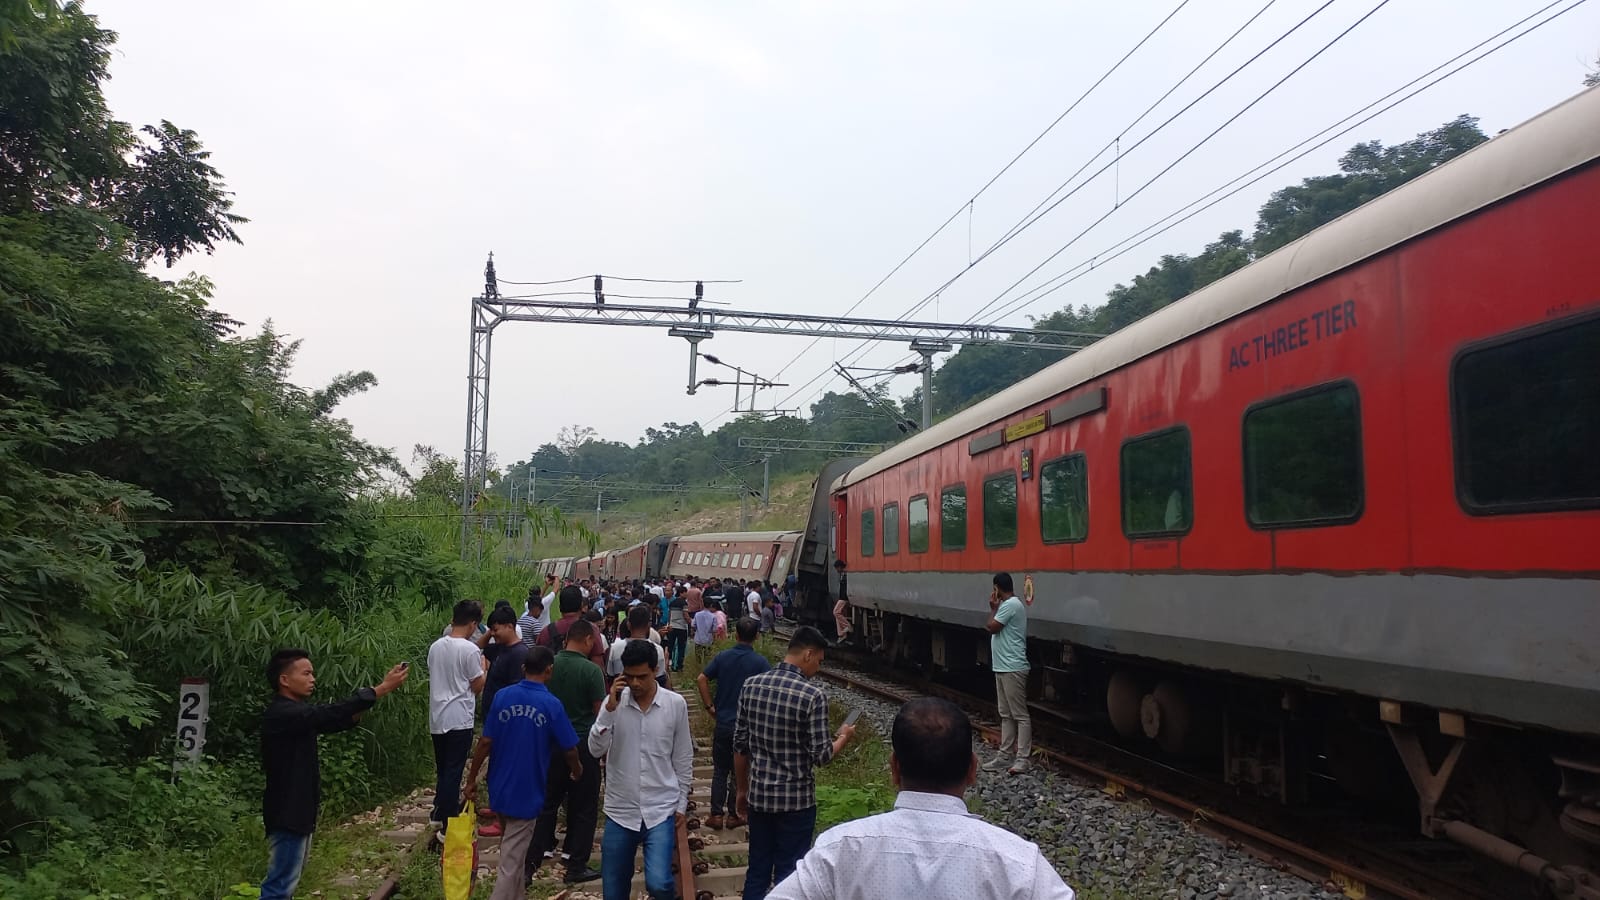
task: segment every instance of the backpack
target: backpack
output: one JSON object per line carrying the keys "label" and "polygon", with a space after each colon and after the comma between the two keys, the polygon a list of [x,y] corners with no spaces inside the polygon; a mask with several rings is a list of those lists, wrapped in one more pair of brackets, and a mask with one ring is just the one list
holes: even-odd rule
{"label": "backpack", "polygon": [[566,632],[570,627],[571,623],[558,620],[552,622],[541,631],[536,641],[538,645],[547,647],[558,653],[565,645]]}

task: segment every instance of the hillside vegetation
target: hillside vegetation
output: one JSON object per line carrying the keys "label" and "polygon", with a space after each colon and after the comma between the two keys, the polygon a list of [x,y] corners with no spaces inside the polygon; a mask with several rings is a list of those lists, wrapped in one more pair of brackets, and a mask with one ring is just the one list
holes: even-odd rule
{"label": "hillside vegetation", "polygon": [[[675,535],[742,530],[740,502],[737,497],[722,495],[690,495],[685,499],[654,497],[634,501],[603,511],[596,546],[602,550],[623,548],[655,535]],[[770,508],[763,509],[759,497],[747,498],[748,531],[802,530],[809,511],[813,474],[795,473],[773,480]],[[588,540],[581,536],[565,536],[553,534],[539,540],[507,540],[505,554],[517,558],[533,559],[589,555]],[[592,511],[585,523],[592,528],[594,520]]]}

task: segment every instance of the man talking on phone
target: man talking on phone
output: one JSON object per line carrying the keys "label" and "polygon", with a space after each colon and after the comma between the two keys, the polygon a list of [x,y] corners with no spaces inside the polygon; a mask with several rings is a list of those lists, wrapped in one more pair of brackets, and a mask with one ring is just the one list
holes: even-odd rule
{"label": "man talking on phone", "polygon": [[605,900],[628,900],[638,848],[643,847],[645,887],[651,900],[671,900],[677,892],[670,864],[692,786],[693,744],[686,701],[682,695],[661,688],[656,679],[661,650],[649,640],[630,640],[622,652],[622,673],[613,683],[588,735],[588,746],[593,758],[608,757],[604,810],[606,819],[601,855],[602,891]]}

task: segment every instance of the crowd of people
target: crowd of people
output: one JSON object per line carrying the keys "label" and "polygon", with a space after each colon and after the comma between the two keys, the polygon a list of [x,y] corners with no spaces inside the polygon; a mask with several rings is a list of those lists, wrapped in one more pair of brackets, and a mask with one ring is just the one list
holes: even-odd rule
{"label": "crowd of people", "polygon": [[[714,721],[709,829],[747,828],[749,856],[743,898],[988,897],[1071,898],[1072,894],[1034,845],[968,814],[960,798],[979,773],[970,723],[958,707],[938,699],[911,700],[893,721],[891,776],[900,793],[893,811],[830,829],[813,842],[817,813],[814,773],[853,740],[853,725],[830,729],[828,694],[814,682],[830,644],[817,628],[798,626],[775,665],[757,647],[773,630],[794,587],[712,580],[559,583],[554,577],[530,593],[521,614],[501,600],[486,613],[478,601],[462,600],[427,655],[429,713],[436,777],[432,814],[438,842],[467,802],[476,805],[481,774],[487,770],[479,834],[501,838],[493,900],[521,899],[542,863],[557,860],[568,886],[599,880],[605,900],[629,898],[640,855],[646,892],[654,900],[676,896],[673,857],[689,810],[696,754],[687,703],[697,699]],[[309,704],[315,678],[308,653],[289,649],[274,655],[266,672],[275,694],[263,717],[262,743],[267,785],[264,814],[271,850],[263,900],[292,896],[309,850],[318,805],[317,734],[350,728],[377,699],[401,686],[410,674],[407,662],[339,704]],[[1016,773],[1027,766],[1026,703],[1014,694],[1015,654],[1025,647],[1026,610],[1002,572],[990,600],[996,676],[1006,723],[1005,768]],[[704,664],[693,685],[671,685],[691,642]],[[589,864],[604,814],[599,867]],[[731,627],[735,644],[711,656]],[[557,849],[557,819],[565,812],[565,838]]]}

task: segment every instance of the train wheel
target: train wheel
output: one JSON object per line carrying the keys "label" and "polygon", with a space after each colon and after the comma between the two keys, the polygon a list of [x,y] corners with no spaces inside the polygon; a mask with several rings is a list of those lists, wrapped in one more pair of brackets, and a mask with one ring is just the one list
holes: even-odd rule
{"label": "train wheel", "polygon": [[1136,677],[1124,670],[1119,670],[1110,677],[1107,690],[1107,708],[1112,726],[1118,735],[1126,739],[1135,739],[1143,734],[1141,722],[1141,704],[1144,694],[1144,689]]}
{"label": "train wheel", "polygon": [[1181,687],[1176,682],[1164,681],[1157,685],[1154,691],[1141,700],[1141,724],[1145,735],[1157,741],[1162,750],[1172,755],[1180,755],[1191,751],[1196,731],[1194,714],[1190,702]]}

